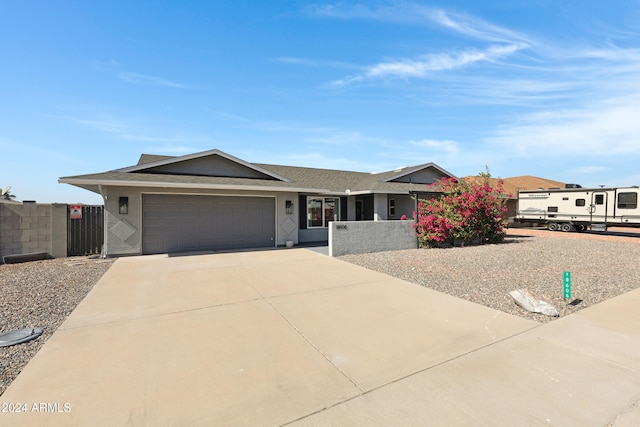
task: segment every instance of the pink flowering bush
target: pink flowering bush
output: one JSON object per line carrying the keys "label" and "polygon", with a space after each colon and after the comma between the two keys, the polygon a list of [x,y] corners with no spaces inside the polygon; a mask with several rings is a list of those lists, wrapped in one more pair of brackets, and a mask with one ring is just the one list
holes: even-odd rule
{"label": "pink flowering bush", "polygon": [[415,226],[422,247],[427,247],[450,244],[459,241],[463,243],[497,243],[502,241],[506,233],[506,225],[503,216],[506,211],[506,198],[499,180],[496,186],[492,186],[489,177],[481,174],[484,182],[459,181],[454,178],[444,178],[437,182],[429,185],[429,191],[442,193],[440,197],[428,200],[418,200],[418,219]]}

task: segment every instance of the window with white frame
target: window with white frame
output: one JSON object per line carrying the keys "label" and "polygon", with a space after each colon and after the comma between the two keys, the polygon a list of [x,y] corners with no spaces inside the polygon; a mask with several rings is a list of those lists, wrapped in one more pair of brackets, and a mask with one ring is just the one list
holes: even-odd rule
{"label": "window with white frame", "polygon": [[327,228],[329,221],[339,221],[340,205],[340,198],[314,197],[307,197],[307,228]]}
{"label": "window with white frame", "polygon": [[395,199],[389,199],[388,202],[388,216],[391,217],[395,216],[395,207],[396,207],[395,203]]}

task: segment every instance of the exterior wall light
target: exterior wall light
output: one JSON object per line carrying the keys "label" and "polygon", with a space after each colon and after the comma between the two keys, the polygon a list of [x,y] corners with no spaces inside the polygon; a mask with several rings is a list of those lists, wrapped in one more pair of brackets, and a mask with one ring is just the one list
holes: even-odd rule
{"label": "exterior wall light", "polygon": [[122,214],[128,214],[128,197],[119,197],[119,213]]}
{"label": "exterior wall light", "polygon": [[293,214],[293,206],[294,206],[292,201],[290,200],[286,200],[285,204],[286,214]]}

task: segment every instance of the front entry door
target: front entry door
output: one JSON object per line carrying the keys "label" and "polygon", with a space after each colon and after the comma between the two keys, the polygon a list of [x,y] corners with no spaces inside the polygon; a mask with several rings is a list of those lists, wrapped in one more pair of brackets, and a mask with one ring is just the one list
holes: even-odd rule
{"label": "front entry door", "polygon": [[356,201],[356,221],[362,221],[363,219],[363,201],[359,199],[357,200]]}
{"label": "front entry door", "polygon": [[601,192],[595,190],[592,194],[591,202],[589,211],[590,213],[590,218],[591,222],[600,223],[606,223],[607,219],[608,193],[603,191]]}

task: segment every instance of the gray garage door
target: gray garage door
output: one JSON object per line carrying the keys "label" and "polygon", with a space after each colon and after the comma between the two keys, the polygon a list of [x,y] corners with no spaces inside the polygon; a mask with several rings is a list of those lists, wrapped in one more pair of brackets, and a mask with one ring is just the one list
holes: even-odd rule
{"label": "gray garage door", "polygon": [[143,195],[143,253],[148,254],[211,250],[220,250],[246,248],[273,247],[275,243],[275,199],[271,197],[248,197],[169,195],[150,195]]}

